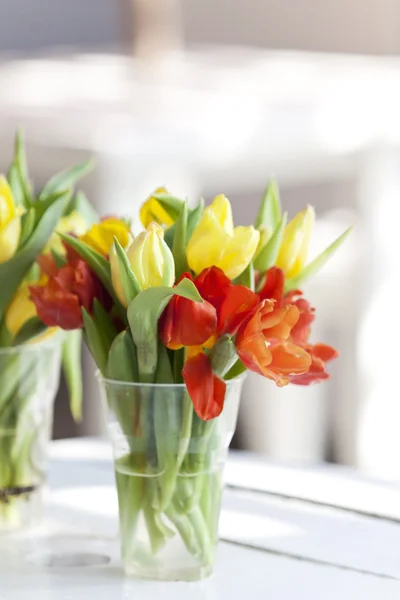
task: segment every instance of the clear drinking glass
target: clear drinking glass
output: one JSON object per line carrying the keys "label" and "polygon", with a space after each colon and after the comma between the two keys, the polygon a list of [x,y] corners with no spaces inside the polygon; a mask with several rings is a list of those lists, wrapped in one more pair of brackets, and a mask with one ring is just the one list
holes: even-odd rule
{"label": "clear drinking glass", "polygon": [[122,560],[127,574],[149,579],[183,581],[196,580],[207,576],[212,572],[218,539],[218,528],[223,484],[222,479],[228,448],[236,426],[243,376],[227,383],[224,410],[218,418],[207,422],[201,420],[194,411],[192,403],[184,384],[150,384],[128,383],[105,379],[99,375],[100,386],[107,411],[108,430],[113,447],[118,498]]}
{"label": "clear drinking glass", "polygon": [[58,388],[61,356],[61,343],[60,334],[38,343],[0,349],[0,533],[32,525],[40,519],[42,512],[42,486],[45,480],[46,460],[46,451],[51,432],[54,399]]}

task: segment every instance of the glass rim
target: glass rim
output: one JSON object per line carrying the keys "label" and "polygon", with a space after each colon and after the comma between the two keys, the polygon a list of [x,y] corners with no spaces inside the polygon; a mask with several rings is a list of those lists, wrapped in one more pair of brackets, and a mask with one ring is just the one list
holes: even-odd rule
{"label": "glass rim", "polygon": [[52,335],[50,338],[35,342],[29,342],[21,344],[14,346],[0,347],[0,355],[12,354],[30,352],[34,352],[42,349],[48,347],[50,348],[55,346],[59,343],[63,336],[61,331],[54,334],[54,338]]}
{"label": "glass rim", "polygon": [[[101,382],[108,384],[126,386],[136,388],[142,387],[147,388],[173,388],[186,389],[186,383],[156,383],[134,382],[129,382],[113,379],[108,378],[103,376],[98,368],[95,373],[96,378]],[[247,369],[246,371],[237,376],[233,378],[228,380],[224,380],[227,385],[233,384],[245,379],[247,373]]]}

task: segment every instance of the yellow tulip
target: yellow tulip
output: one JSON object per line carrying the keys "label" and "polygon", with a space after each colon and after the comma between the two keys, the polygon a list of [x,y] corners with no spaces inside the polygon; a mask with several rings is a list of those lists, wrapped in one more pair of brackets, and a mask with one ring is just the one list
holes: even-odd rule
{"label": "yellow tulip", "polygon": [[14,296],[5,313],[5,323],[8,330],[14,337],[18,334],[21,329],[26,322],[37,314],[35,306],[30,297],[29,289],[27,284],[22,284]]}
{"label": "yellow tulip", "polygon": [[11,189],[5,177],[0,175],[0,264],[8,261],[15,253],[18,247],[21,230],[21,215],[23,211],[16,207],[14,201]]}
{"label": "yellow tulip", "polygon": [[309,205],[306,209],[298,213],[294,218],[286,227],[276,263],[276,266],[283,270],[287,279],[294,277],[302,270],[305,265],[307,258],[309,246],[315,218],[315,210]]}
{"label": "yellow tulip", "polygon": [[[167,228],[174,224],[174,220],[155,197],[151,196],[143,203],[140,212],[140,219],[144,227],[147,228],[151,222],[155,222],[166,229]],[[163,187],[158,187],[154,193],[161,194],[168,194],[167,190]]]}
{"label": "yellow tulip", "polygon": [[65,250],[61,239],[58,234],[73,234],[77,236],[83,235],[87,229],[87,224],[85,219],[78,211],[74,211],[69,215],[61,218],[57,226],[43,252],[46,253],[52,250],[57,252],[60,254],[64,254]]}
{"label": "yellow tulip", "polygon": [[129,225],[125,221],[112,217],[103,220],[99,223],[92,226],[85,234],[80,236],[80,239],[98,252],[104,255],[109,255],[114,242],[114,237],[116,237],[123,248],[127,247],[131,238]]}
{"label": "yellow tulip", "polygon": [[[132,270],[140,286],[143,290],[150,287],[161,286],[166,286],[170,287],[174,284],[175,278],[175,268],[173,255],[163,238],[164,234],[163,230],[157,223],[151,223],[146,231],[140,233],[125,251]],[[124,293],[120,275],[119,264],[115,249],[113,249],[110,254],[111,277],[114,289],[119,299],[124,306],[128,306]]]}
{"label": "yellow tulip", "polygon": [[205,268],[216,266],[222,269],[227,277],[234,279],[244,271],[252,259],[257,249],[261,233],[251,226],[245,227],[241,226],[234,228],[233,223],[231,206],[229,200],[223,195],[219,195],[214,200],[212,204],[205,209],[201,219],[194,231],[188,243],[186,253],[189,266],[197,275]]}

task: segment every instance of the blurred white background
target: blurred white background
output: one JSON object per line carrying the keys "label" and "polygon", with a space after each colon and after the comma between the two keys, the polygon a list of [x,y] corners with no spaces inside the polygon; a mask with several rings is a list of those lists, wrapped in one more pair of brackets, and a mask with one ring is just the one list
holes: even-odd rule
{"label": "blurred white background", "polygon": [[[305,291],[318,310],[314,335],[338,348],[342,357],[332,366],[330,383],[305,389],[287,388],[281,391],[256,376],[249,376],[243,398],[236,445],[279,459],[305,462],[334,461],[372,470],[379,475],[396,478],[400,472],[397,427],[400,413],[396,374],[398,325],[394,309],[399,253],[398,249],[400,101],[400,3],[393,0],[296,0],[84,0],[0,0],[0,167],[6,169],[16,126],[25,128],[32,174],[38,184],[56,170],[94,154],[98,168],[83,186],[100,212],[114,211],[136,216],[141,201],[159,184],[194,200],[203,194],[208,200],[223,191],[232,201],[237,222],[252,223],[266,182],[273,173],[280,183],[283,201],[291,215],[308,203],[315,206],[318,216],[313,251],[323,248],[350,223],[357,224],[352,237],[324,271]],[[68,418],[65,391],[60,394],[57,405],[55,436],[102,432],[99,399],[89,359],[85,357],[86,390],[85,421],[77,429]]]}

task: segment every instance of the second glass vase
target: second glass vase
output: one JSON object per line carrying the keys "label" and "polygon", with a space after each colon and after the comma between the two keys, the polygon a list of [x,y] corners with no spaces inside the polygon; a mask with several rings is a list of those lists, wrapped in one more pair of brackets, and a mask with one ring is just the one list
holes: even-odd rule
{"label": "second glass vase", "polygon": [[224,410],[218,418],[205,422],[196,415],[185,385],[141,384],[118,382],[100,377],[100,384],[108,414],[108,428],[113,447],[118,498],[122,557],[126,574],[150,579],[185,581],[201,579],[212,572],[218,539],[218,528],[223,484],[222,477],[228,449],[236,424],[243,377],[227,382]]}
{"label": "second glass vase", "polygon": [[0,349],[0,533],[33,525],[39,520],[42,514],[42,487],[45,479],[47,447],[51,432],[54,400],[58,387],[60,369],[61,349],[60,336],[56,334],[53,338],[38,343]]}

